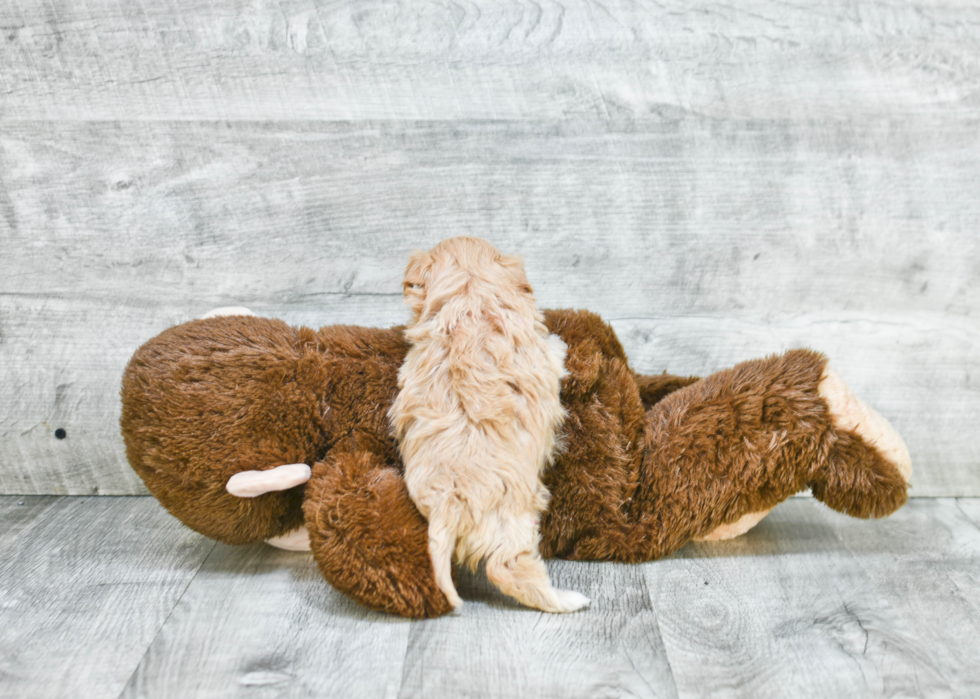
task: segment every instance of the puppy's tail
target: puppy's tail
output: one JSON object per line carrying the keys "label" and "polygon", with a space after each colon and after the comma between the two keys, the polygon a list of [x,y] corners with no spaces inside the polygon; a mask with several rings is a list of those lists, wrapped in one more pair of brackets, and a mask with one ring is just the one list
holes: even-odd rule
{"label": "puppy's tail", "polygon": [[459,609],[463,603],[455,588],[452,577],[452,560],[457,541],[460,516],[460,503],[455,498],[449,497],[430,510],[428,536],[429,550],[434,569],[436,583],[454,609]]}

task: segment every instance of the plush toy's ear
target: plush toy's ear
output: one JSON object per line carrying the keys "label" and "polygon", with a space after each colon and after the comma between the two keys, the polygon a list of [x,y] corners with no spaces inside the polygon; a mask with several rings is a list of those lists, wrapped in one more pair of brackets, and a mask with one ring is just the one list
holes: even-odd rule
{"label": "plush toy's ear", "polygon": [[432,259],[430,254],[420,251],[412,252],[404,277],[403,288],[404,297],[411,309],[416,319],[421,315],[426,296],[426,287],[432,267]]}

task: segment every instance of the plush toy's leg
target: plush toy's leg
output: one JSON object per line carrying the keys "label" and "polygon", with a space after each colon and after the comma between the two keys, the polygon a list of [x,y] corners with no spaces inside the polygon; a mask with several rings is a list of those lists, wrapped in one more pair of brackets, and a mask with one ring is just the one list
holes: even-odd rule
{"label": "plush toy's leg", "polygon": [[[885,420],[861,403],[826,365],[823,355],[798,349],[781,356],[747,362],[705,378],[665,397],[647,412],[644,465],[633,502],[632,529],[617,558],[643,560],[669,554],[691,539],[719,538],[746,530],[780,501],[809,487],[817,499],[840,511],[859,517],[887,516],[905,502],[910,462],[903,444]],[[582,558],[591,554],[583,545]]]}
{"label": "plush toy's leg", "polygon": [[452,606],[437,585],[428,549],[428,524],[411,501],[403,478],[397,470],[384,464],[379,456],[367,452],[331,453],[327,460],[314,465],[312,478],[307,486],[304,509],[313,555],[325,579],[337,589],[369,608],[415,618],[435,617],[452,611]]}

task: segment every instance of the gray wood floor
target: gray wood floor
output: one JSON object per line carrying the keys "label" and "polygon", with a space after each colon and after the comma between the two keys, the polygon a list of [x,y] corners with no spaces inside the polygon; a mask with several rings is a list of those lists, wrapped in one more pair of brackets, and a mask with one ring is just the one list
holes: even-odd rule
{"label": "gray wood floor", "polygon": [[690,545],[668,560],[633,566],[555,561],[549,564],[556,584],[582,591],[594,600],[590,610],[570,616],[546,615],[518,607],[489,587],[481,576],[464,574],[459,589],[468,602],[459,615],[414,623],[364,610],[326,586],[308,555],[282,552],[260,545],[235,548],[216,544],[184,528],[149,497],[0,496],[0,696],[7,697],[615,697],[743,697],[979,696],[980,687],[980,499],[916,499],[888,520],[869,522],[842,517],[811,499],[791,499],[744,538],[727,543]]}

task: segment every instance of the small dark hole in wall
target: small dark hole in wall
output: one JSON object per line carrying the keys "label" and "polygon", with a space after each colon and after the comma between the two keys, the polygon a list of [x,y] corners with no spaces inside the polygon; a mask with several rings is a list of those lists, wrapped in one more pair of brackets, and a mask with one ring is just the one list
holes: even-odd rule
{"label": "small dark hole in wall", "polygon": [[65,439],[67,435],[66,431],[62,428],[57,428],[54,434],[56,438],[60,440]]}

